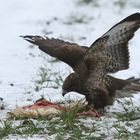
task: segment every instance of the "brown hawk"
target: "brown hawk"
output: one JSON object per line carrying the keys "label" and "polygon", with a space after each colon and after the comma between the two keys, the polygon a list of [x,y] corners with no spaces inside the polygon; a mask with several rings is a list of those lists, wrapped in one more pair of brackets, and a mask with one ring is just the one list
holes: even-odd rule
{"label": "brown hawk", "polygon": [[64,96],[67,92],[74,91],[79,93],[85,95],[87,100],[89,104],[93,105],[95,109],[102,108],[113,103],[115,96],[116,90],[121,90],[126,89],[131,90],[140,91],[140,86],[136,79],[130,79],[124,80],[113,77],[107,74],[114,73],[118,71],[128,69],[129,67],[129,58],[128,41],[134,36],[134,32],[140,27],[140,13],[136,13],[129,16],[118,23],[114,26],[102,36],[93,43],[89,48],[85,46],[81,46],[76,44],[63,41],[58,39],[53,39],[55,38],[50,39],[47,37],[33,36],[27,35],[22,37],[33,44],[38,45],[40,50],[47,53],[53,57],[55,57],[71,66],[75,72],[69,75],[65,80],[63,84],[63,94]]}

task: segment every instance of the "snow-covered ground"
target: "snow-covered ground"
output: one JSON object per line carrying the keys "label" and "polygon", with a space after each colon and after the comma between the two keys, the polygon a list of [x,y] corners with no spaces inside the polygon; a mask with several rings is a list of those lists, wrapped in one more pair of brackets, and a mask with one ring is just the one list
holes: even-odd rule
{"label": "snow-covered ground", "polygon": [[[116,23],[124,18],[129,15],[136,12],[140,12],[140,4],[139,0],[126,2],[126,6],[122,7],[114,4],[116,0],[111,1],[105,0],[101,0],[98,6],[79,4],[78,5],[76,0],[33,0],[23,0],[25,1],[17,0],[1,0],[0,5],[0,32],[1,30],[0,39],[0,96],[3,98],[6,105],[4,110],[0,111],[0,117],[3,118],[5,117],[7,112],[16,107],[16,105],[26,105],[32,102],[41,97],[42,93],[32,94],[28,94],[28,91],[32,91],[32,87],[37,76],[40,67],[45,65],[53,71],[61,72],[59,74],[65,75],[71,71],[70,67],[62,63],[52,64],[48,62],[44,62],[43,55],[37,47],[29,48],[29,43],[23,40],[19,35],[46,35],[46,34],[50,37],[58,38],[62,38],[79,44],[88,46]],[[127,78],[133,76],[139,76],[140,72],[140,64],[139,66],[140,58],[140,31],[137,31],[133,39],[129,42],[130,54],[130,67],[129,69],[115,74],[116,77]],[[47,88],[43,92],[44,96],[49,98],[54,101],[57,100],[64,99],[61,94],[61,88],[57,89]],[[136,95],[133,100],[140,105],[140,95]],[[81,17],[81,23],[75,21],[74,18],[78,18]],[[114,105],[114,108],[119,108]],[[74,93],[72,97],[75,97]]]}

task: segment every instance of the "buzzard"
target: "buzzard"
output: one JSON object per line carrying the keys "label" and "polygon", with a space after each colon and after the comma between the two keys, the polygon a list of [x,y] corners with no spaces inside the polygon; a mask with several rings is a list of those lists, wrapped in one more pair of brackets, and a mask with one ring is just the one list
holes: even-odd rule
{"label": "buzzard", "polygon": [[108,31],[102,36],[98,39],[89,47],[83,46],[73,43],[66,42],[61,40],[52,38],[37,36],[27,35],[22,37],[26,40],[35,45],[39,46],[39,49],[53,57],[54,57],[66,63],[73,68],[74,72],[69,75],[65,80],[62,87],[64,96],[67,92],[74,91],[79,93],[85,95],[87,101],[89,105],[93,106],[95,109],[104,108],[105,106],[113,104],[114,99],[117,93],[116,91],[125,89],[129,90],[140,91],[140,85],[136,79],[132,78],[124,80],[113,77],[108,74],[110,73],[114,73],[119,71],[124,70],[129,68],[129,54],[128,43],[130,39],[134,36],[134,32],[140,27],[140,13],[136,13],[127,17],[115,25]]}

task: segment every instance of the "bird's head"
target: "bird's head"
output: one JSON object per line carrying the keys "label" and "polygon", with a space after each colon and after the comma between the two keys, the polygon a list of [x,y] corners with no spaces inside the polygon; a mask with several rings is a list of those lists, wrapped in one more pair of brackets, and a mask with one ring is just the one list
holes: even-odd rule
{"label": "bird's head", "polygon": [[74,91],[75,92],[79,92],[80,94],[80,90],[82,86],[81,87],[82,82],[80,80],[79,76],[75,73],[71,73],[65,80],[62,87],[62,94],[63,96],[69,92]]}

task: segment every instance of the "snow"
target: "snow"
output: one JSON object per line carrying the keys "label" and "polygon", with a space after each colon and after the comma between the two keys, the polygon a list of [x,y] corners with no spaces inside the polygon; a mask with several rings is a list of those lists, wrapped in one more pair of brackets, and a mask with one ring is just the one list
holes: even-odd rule
{"label": "snow", "polygon": [[[1,16],[0,29],[1,32],[0,37],[1,41],[0,42],[0,95],[4,100],[5,105],[6,103],[5,109],[0,111],[0,117],[3,118],[5,117],[7,112],[16,107],[16,105],[26,105],[31,103],[37,99],[41,97],[42,93],[46,97],[50,98],[53,101],[59,100],[63,100],[66,98],[77,98],[83,98],[83,96],[76,94],[69,94],[64,98],[61,94],[61,88],[58,89],[46,88],[45,91],[34,94],[28,94],[28,91],[32,91],[34,81],[37,77],[37,73],[40,67],[45,65],[53,71],[58,71],[65,76],[71,71],[70,67],[63,63],[52,64],[43,61],[45,60],[39,55],[46,55],[41,53],[37,47],[30,48],[28,43],[18,36],[27,34],[34,35],[46,35],[43,33],[47,32],[52,34],[48,34],[49,37],[62,38],[68,40],[72,39],[76,43],[89,46],[95,40],[103,34],[116,23],[124,18],[129,15],[136,12],[140,12],[139,7],[134,6],[140,1],[136,0],[134,5],[132,0],[128,2],[127,6],[122,9],[114,5],[115,0],[109,2],[106,0],[101,0],[99,6],[95,7],[91,5],[85,5],[77,6],[76,1],[64,0],[58,0],[60,1],[52,0],[26,0],[22,1],[18,0],[2,0],[0,6],[0,18]],[[130,52],[130,68],[127,70],[119,72],[113,75],[116,77],[127,78],[133,76],[139,76],[140,68],[139,64],[140,56],[139,54],[140,50],[140,31],[137,31],[133,39],[129,42]],[[70,25],[65,24],[71,15],[80,16],[87,16],[87,23],[77,23]],[[134,99],[133,99],[136,104],[140,104],[140,96],[136,95]],[[118,108],[116,103],[112,108]],[[82,37],[86,37],[86,39],[81,39]]]}

